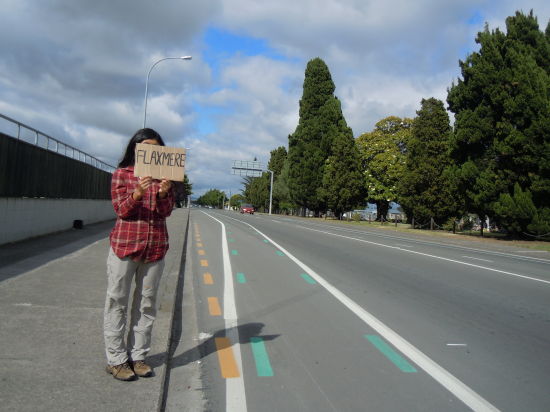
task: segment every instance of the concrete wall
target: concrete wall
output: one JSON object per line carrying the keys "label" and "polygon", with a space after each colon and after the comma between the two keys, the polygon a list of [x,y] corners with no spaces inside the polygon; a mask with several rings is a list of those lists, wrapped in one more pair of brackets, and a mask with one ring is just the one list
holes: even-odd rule
{"label": "concrete wall", "polygon": [[73,221],[79,219],[83,221],[84,225],[108,220],[116,217],[110,200],[66,199],[26,198],[0,197],[0,244],[12,242],[32,237],[69,229],[73,228]]}

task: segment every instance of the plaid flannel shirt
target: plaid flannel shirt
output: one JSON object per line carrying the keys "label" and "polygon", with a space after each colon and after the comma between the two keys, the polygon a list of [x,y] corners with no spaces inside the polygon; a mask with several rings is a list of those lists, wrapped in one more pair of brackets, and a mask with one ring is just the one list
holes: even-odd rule
{"label": "plaid flannel shirt", "polygon": [[119,168],[112,174],[111,191],[112,202],[117,218],[115,225],[110,235],[110,244],[115,254],[121,259],[128,256],[141,259],[149,262],[158,261],[164,257],[169,247],[168,240],[168,233],[166,225],[166,218],[171,214],[174,204],[173,188],[163,200],[158,197],[158,191],[160,187],[160,181],[154,179],[152,184],[147,190],[142,199],[137,202],[132,196],[139,179],[133,175],[134,167],[130,166],[125,168]]}

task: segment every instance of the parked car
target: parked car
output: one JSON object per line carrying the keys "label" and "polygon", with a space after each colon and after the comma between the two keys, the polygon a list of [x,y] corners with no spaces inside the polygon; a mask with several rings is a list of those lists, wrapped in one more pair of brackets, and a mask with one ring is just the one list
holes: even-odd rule
{"label": "parked car", "polygon": [[252,215],[253,213],[254,215],[254,208],[252,205],[248,204],[242,204],[240,208],[240,212],[241,214],[248,213]]}

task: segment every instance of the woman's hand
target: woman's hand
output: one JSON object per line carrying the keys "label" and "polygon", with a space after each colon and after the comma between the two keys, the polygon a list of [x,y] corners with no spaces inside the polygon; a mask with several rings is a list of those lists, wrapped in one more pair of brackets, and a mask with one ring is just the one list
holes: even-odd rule
{"label": "woman's hand", "polygon": [[159,193],[158,191],[159,198],[163,199],[166,198],[167,195],[169,191],[172,186],[172,182],[171,181],[164,178],[161,181],[160,186]]}
{"label": "woman's hand", "polygon": [[132,195],[134,199],[134,200],[138,201],[141,200],[144,195],[146,191],[151,185],[153,180],[152,177],[148,176],[146,177],[140,177],[137,185],[136,186]]}

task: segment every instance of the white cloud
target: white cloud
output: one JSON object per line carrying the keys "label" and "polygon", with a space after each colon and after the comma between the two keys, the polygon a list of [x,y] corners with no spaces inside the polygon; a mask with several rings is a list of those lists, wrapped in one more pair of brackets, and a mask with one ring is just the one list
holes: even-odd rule
{"label": "white cloud", "polygon": [[[198,194],[211,187],[238,189],[241,179],[229,174],[230,160],[258,157],[267,163],[270,150],[287,143],[287,136],[296,128],[305,66],[309,59],[320,56],[329,66],[344,113],[356,136],[373,128],[377,121],[389,115],[414,117],[422,98],[433,97],[445,100],[447,89],[459,74],[458,61],[475,47],[474,37],[486,20],[492,29],[498,26],[504,29],[504,19],[520,9],[526,12],[533,8],[543,31],[550,15],[550,3],[542,0],[467,0],[456,2],[394,0],[390,1],[360,0],[209,0],[198,2],[136,0],[131,2],[113,1],[54,0],[46,2],[3,0],[0,18],[0,111],[115,164],[127,141],[142,124],[145,77],[153,62],[165,56],[193,55],[193,61],[162,62],[152,71],[149,85],[148,124],[157,129],[169,144],[190,147],[189,173]],[[251,57],[244,51],[224,56],[219,67],[211,67],[203,48],[202,34],[209,26],[265,41],[272,52]],[[215,132],[201,132],[196,123],[206,119],[215,124]],[[198,106],[206,111],[198,114],[193,108]]]}

